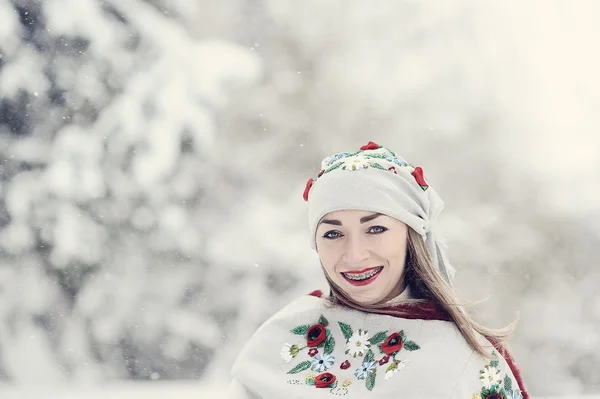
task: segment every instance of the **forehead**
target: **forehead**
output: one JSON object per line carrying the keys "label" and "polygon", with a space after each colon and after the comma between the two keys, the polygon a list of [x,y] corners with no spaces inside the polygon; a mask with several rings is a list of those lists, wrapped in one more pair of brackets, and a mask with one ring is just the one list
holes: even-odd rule
{"label": "forehead", "polygon": [[[361,218],[375,214],[376,212],[371,211],[357,210],[339,210],[337,211],[330,212],[324,215],[322,219],[345,220],[351,220],[355,219],[358,220]],[[379,217],[385,216],[384,214]]]}

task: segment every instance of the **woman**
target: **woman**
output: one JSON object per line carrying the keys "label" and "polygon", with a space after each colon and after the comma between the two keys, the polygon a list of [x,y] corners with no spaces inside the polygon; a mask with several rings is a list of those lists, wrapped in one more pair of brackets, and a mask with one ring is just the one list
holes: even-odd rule
{"label": "woman", "polygon": [[515,322],[503,330],[488,329],[474,322],[463,309],[451,286],[453,270],[434,236],[434,222],[443,206],[441,199],[424,178],[422,168],[414,167],[389,150],[370,141],[358,151],[338,153],[324,160],[317,178],[308,181],[303,197],[308,202],[310,244],[318,253],[330,290],[328,296],[316,291],[291,303],[266,321],[243,348],[232,369],[233,380],[229,390],[231,398],[322,398],[336,396],[352,398],[460,398],[507,399],[528,398],[519,373],[503,343],[514,328]]}

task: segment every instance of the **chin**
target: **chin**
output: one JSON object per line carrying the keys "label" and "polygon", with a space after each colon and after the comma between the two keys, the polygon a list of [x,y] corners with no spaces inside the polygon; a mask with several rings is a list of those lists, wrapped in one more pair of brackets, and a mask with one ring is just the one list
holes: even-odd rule
{"label": "chin", "polygon": [[375,298],[371,297],[373,296],[365,297],[361,295],[358,296],[350,295],[350,298],[354,301],[362,305],[373,305],[379,302],[384,298],[379,296]]}

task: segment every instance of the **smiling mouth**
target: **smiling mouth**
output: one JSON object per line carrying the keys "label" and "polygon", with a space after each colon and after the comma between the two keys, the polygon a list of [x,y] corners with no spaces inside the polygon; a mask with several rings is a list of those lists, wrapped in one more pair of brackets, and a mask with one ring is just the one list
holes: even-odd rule
{"label": "smiling mouth", "polygon": [[379,267],[370,268],[359,273],[351,272],[341,272],[342,276],[351,284],[356,285],[364,285],[369,284],[375,280],[383,269],[383,266],[377,266]]}

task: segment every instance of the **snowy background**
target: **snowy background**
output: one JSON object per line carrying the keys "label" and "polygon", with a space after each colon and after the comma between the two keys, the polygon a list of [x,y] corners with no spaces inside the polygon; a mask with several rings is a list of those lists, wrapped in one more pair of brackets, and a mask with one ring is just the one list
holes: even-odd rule
{"label": "snowy background", "polygon": [[[445,237],[457,272],[456,289],[466,301],[488,300],[474,308],[479,318],[492,327],[504,326],[519,310],[521,321],[511,343],[529,390],[536,396],[600,394],[600,273],[597,248],[600,244],[600,54],[598,50],[600,3],[593,1],[387,1],[251,0],[0,0],[0,396],[8,397],[65,397],[73,385],[73,397],[88,397],[102,383],[104,397],[151,397],[164,389],[173,397],[216,396],[240,347],[262,321],[293,298],[326,285],[307,239],[305,205],[301,197],[307,179],[316,175],[321,158],[336,151],[356,149],[370,140],[386,145],[422,168],[447,204],[437,227]],[[200,393],[209,381],[212,394]],[[39,393],[18,396],[26,388]]]}

